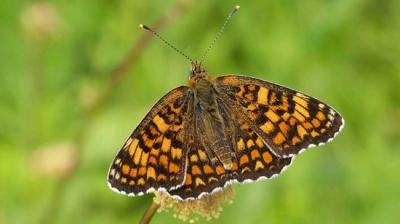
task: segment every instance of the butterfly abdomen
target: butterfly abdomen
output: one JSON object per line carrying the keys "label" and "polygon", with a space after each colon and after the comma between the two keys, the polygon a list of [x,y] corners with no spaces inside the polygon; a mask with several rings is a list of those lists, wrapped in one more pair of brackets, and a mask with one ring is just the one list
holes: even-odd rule
{"label": "butterfly abdomen", "polygon": [[232,147],[229,143],[231,138],[227,133],[227,126],[221,114],[221,108],[216,99],[218,98],[211,79],[206,77],[195,78],[193,82],[193,88],[195,95],[195,99],[196,133],[205,149],[212,161],[218,161],[223,164],[225,169],[230,170],[233,164],[232,155]]}

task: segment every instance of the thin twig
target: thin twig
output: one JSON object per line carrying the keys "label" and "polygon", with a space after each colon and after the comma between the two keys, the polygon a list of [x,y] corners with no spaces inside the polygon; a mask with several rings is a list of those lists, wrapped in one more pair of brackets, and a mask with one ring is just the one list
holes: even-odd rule
{"label": "thin twig", "polygon": [[[128,69],[132,67],[136,63],[139,56],[147,46],[153,37],[151,33],[145,32],[136,42],[131,49],[126,55],[121,63],[112,70],[105,92],[91,109],[90,112],[97,111],[107,100],[121,81],[127,74]],[[191,3],[191,0],[182,0],[176,3],[176,4],[169,12],[159,19],[157,21],[153,26],[155,29],[160,30],[181,14],[184,9]]]}
{"label": "thin twig", "polygon": [[[93,117],[108,101],[109,97],[127,74],[127,70],[133,66],[137,61],[137,59],[148,45],[153,36],[150,33],[144,32],[140,38],[136,42],[120,64],[111,72],[110,77],[107,83],[107,88],[103,95],[99,99],[84,115],[86,121],[79,130],[79,131],[75,140],[80,154],[82,154],[84,141],[91,123]],[[41,218],[41,223],[53,223],[57,217],[63,200],[62,199],[64,193],[68,188],[67,186],[78,172],[80,164],[80,158],[78,157],[77,163],[72,173],[66,177],[59,180],[58,186],[53,193],[53,195],[47,210],[44,211]],[[160,30],[181,14],[184,9],[192,0],[180,0],[176,5],[155,23],[154,27]]]}
{"label": "thin twig", "polygon": [[147,209],[144,214],[142,218],[139,223],[140,224],[149,224],[155,213],[159,207],[159,203],[158,205],[153,199],[152,201]]}

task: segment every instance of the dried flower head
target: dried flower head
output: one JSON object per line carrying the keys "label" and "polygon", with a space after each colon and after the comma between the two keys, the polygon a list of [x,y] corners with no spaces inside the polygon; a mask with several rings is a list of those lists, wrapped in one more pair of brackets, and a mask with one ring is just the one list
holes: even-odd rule
{"label": "dried flower head", "polygon": [[58,12],[53,4],[46,1],[39,1],[28,6],[24,9],[21,15],[21,22],[24,29],[27,33],[31,35],[35,38],[42,40],[42,39],[46,39],[53,36],[56,32],[60,24],[60,20]]}
{"label": "dried flower head", "polygon": [[210,195],[205,195],[199,199],[183,200],[174,199],[164,192],[155,192],[154,202],[160,205],[158,212],[167,211],[171,211],[171,210],[175,213],[174,216],[184,221],[194,222],[199,220],[199,217],[204,217],[207,221],[214,218],[218,218],[222,210],[222,204],[227,203],[232,203],[233,199],[235,195],[234,189],[230,186]]}
{"label": "dried flower head", "polygon": [[42,176],[52,176],[62,178],[66,176],[71,173],[76,166],[78,158],[78,154],[76,145],[72,143],[56,143],[54,144],[42,146],[37,149],[33,151],[29,161],[30,169],[34,174]]}
{"label": "dried flower head", "polygon": [[91,82],[85,82],[80,89],[79,98],[80,103],[84,109],[88,110],[92,109],[99,103],[100,97],[100,93],[96,85]]}

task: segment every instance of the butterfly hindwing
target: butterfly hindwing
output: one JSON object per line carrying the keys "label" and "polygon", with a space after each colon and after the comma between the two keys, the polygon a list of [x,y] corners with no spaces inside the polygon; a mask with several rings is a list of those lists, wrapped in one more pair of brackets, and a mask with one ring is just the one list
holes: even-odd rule
{"label": "butterfly hindwing", "polygon": [[335,137],[345,123],[339,113],[326,104],[316,99],[288,88],[279,85],[248,77],[232,75],[230,76],[223,76],[216,79],[216,85],[219,91],[227,95],[250,120],[253,128],[276,155],[287,157],[294,155],[307,148],[325,143]]}
{"label": "butterfly hindwing", "polygon": [[203,147],[199,146],[196,148],[191,148],[188,153],[187,164],[187,168],[185,178],[185,183],[180,188],[170,191],[169,194],[180,199],[192,199],[201,197],[201,195],[208,194],[219,188],[224,186],[226,182],[231,179],[231,174],[228,174],[220,161],[216,161],[213,165],[207,155]]}
{"label": "butterfly hindwing", "polygon": [[236,156],[238,164],[238,181],[241,182],[255,181],[261,179],[270,178],[281,173],[281,172],[286,166],[290,165],[292,158],[285,158],[277,156],[265,145],[261,137],[257,133],[253,131],[249,124],[245,121],[239,118],[237,119],[236,138]]}
{"label": "butterfly hindwing", "polygon": [[134,195],[141,194],[154,190],[161,189],[170,190],[180,186],[184,180],[186,157],[185,137],[186,119],[189,112],[192,98],[188,91],[188,87],[181,86],[171,91],[158,101],[130,136],[122,148],[119,152],[111,165],[108,177],[108,182],[111,188],[121,193]]}
{"label": "butterfly hindwing", "polygon": [[241,183],[254,181],[265,178],[270,178],[280,173],[286,166],[290,165],[291,158],[282,158],[275,155],[267,148],[260,138],[250,127],[244,120],[239,119],[235,119],[234,128],[234,136],[229,136],[235,138],[236,149],[233,164],[230,170],[226,170],[220,161],[212,162],[205,151],[203,146],[197,144],[195,140],[191,142],[188,154],[186,176],[184,185],[177,189],[169,192],[173,196],[183,199],[194,198],[198,198],[205,194],[209,194],[219,190],[229,184],[237,182]]}

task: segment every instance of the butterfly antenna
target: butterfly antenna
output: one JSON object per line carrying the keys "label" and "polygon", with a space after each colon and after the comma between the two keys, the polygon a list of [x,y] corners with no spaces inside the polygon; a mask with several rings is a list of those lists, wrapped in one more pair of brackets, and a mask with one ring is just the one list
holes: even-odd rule
{"label": "butterfly antenna", "polygon": [[222,34],[224,30],[224,29],[230,20],[233,15],[237,12],[239,11],[240,7],[239,5],[236,5],[234,9],[231,12],[226,19],[224,23],[216,35],[212,42],[206,50],[204,54],[203,54],[201,58],[200,63],[201,64],[203,63],[206,57],[209,52],[213,47]]}
{"label": "butterfly antenna", "polygon": [[140,24],[139,27],[150,32],[155,36],[157,37],[167,45],[181,55],[187,59],[192,63],[194,63],[194,61],[184,53],[177,48],[173,45],[171,44],[166,40],[157,32],[149,27],[143,24]]}

